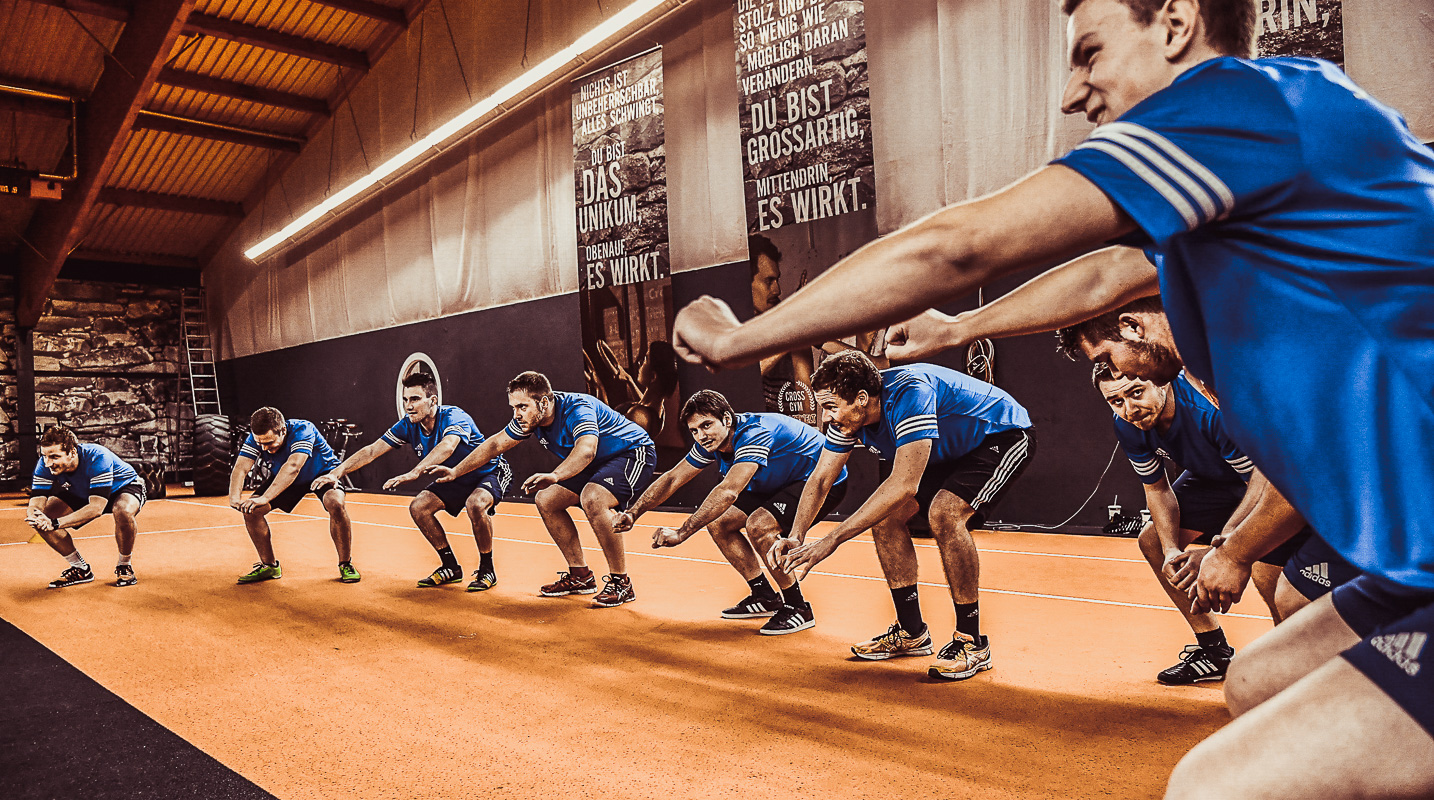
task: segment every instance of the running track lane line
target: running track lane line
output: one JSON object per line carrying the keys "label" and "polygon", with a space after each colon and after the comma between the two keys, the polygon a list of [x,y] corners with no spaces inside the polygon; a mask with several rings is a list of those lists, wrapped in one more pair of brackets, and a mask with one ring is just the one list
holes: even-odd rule
{"label": "running track lane line", "polygon": [[[979,587],[979,591],[996,594],[1111,606],[1173,612],[1179,611],[1172,606],[1166,606],[1118,601]],[[627,551],[628,556],[638,556],[722,566],[731,566],[726,563],[713,560],[638,551]],[[814,571],[807,574],[872,582],[885,582],[885,578],[844,573]],[[356,520],[352,523],[408,531],[416,531],[414,527]],[[552,543],[493,536],[494,541],[546,546]],[[1270,616],[1238,613],[1228,613],[1221,616],[1270,621]],[[222,508],[227,506],[174,499],[166,501],[210,508]],[[294,513],[289,516],[316,521],[327,521],[328,517]],[[917,585],[945,589],[945,584],[919,581]],[[537,518],[525,515],[501,514],[497,515],[533,520]],[[585,552],[601,553],[601,547],[582,547]],[[454,531],[449,534],[474,539],[472,534]],[[981,552],[1007,552],[1030,555],[1061,555],[1057,554],[1030,554],[1017,551],[988,551]],[[1100,559],[1141,563],[1146,562],[1122,559]],[[395,507],[389,504],[363,503],[367,505]]]}

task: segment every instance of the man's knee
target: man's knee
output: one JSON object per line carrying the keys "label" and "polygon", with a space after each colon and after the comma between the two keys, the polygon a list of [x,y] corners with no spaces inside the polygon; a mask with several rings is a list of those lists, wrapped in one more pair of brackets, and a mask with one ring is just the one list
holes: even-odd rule
{"label": "man's knee", "polygon": [[465,503],[465,507],[468,514],[475,520],[481,520],[493,506],[494,502],[490,494],[485,490],[477,490],[468,497]]}
{"label": "man's knee", "polygon": [[969,523],[975,513],[973,508],[965,501],[948,491],[940,491],[933,499],[928,510],[928,519],[933,536],[942,537],[967,532]]}
{"label": "man's knee", "polygon": [[609,492],[595,484],[587,484],[580,495],[580,503],[584,511],[590,518],[597,514],[606,512],[617,505],[617,498]]}
{"label": "man's knee", "polygon": [[323,505],[331,517],[337,519],[347,519],[347,512],[345,498],[343,491],[328,491],[322,500]]}
{"label": "man's knee", "polygon": [[430,494],[424,492],[415,497],[408,506],[411,517],[417,522],[426,519],[433,518],[436,514],[436,510]]}
{"label": "man's knee", "polygon": [[573,505],[571,492],[559,486],[554,485],[545,488],[534,494],[534,501],[540,512],[553,513],[561,512]]}
{"label": "man's knee", "polygon": [[1219,755],[1218,734],[1200,743],[1182,758],[1173,771],[1168,783],[1165,800],[1205,800],[1212,797],[1229,796],[1213,789],[1225,768],[1229,767]]}

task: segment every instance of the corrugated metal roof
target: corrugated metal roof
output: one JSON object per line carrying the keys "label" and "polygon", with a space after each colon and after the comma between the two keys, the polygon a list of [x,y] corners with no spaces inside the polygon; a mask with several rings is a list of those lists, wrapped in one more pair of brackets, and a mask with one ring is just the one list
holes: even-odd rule
{"label": "corrugated metal roof", "polygon": [[[112,49],[122,33],[124,23],[22,0],[0,0],[0,75],[32,87],[49,87],[88,97],[105,67],[104,49]],[[130,133],[107,187],[240,203],[258,188],[278,154],[264,149],[145,129]],[[333,102],[344,92],[343,79],[354,77],[331,63],[210,36],[181,36],[169,56],[167,67],[211,78]],[[229,218],[97,203],[94,208],[80,249],[114,254],[195,257],[233,221]],[[195,12],[379,56],[376,50],[392,30],[392,24],[306,0],[196,0]],[[144,105],[147,109],[180,117],[293,136],[307,136],[322,120],[323,116],[158,83]],[[0,111],[0,161],[17,156],[33,169],[67,172],[58,162],[68,142],[65,121],[24,115],[15,118],[23,134],[11,135],[8,115]],[[13,250],[31,218],[38,202],[0,197],[0,252]],[[376,0],[383,5],[400,9],[426,0]]]}
{"label": "corrugated metal roof", "polygon": [[97,204],[89,229],[80,246],[86,250],[131,255],[151,254],[190,257],[201,251],[227,221],[223,218],[151,209],[143,209]]}
{"label": "corrugated metal roof", "polygon": [[[0,54],[0,75],[32,85],[36,84],[67,89],[78,95],[88,96],[103,70],[105,49],[113,49],[124,25],[114,21],[81,14],[71,15],[62,9],[21,0],[0,0],[0,31],[4,31]],[[99,41],[95,41],[81,26],[81,22]]]}
{"label": "corrugated metal roof", "polygon": [[157,131],[138,131],[132,134],[107,185],[122,188],[236,202],[243,200],[262,176],[272,157],[269,151],[241,145]]}
{"label": "corrugated metal roof", "polygon": [[175,87],[161,85],[156,87],[153,97],[145,108],[152,111],[242,127],[246,127],[299,137],[304,135],[314,118],[312,114]]}

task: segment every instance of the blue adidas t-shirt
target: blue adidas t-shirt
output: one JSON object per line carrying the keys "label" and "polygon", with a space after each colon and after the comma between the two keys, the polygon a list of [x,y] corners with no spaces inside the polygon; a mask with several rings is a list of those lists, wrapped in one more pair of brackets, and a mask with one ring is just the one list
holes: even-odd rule
{"label": "blue adidas t-shirt", "polygon": [[1154,429],[1143,431],[1118,416],[1113,417],[1117,440],[1144,484],[1155,484],[1164,477],[1162,457],[1171,458],[1184,469],[1201,478],[1232,483],[1247,482],[1254,466],[1223,429],[1220,411],[1203,395],[1190,384],[1182,373],[1169,387],[1175,408],[1170,427],[1163,435]]}
{"label": "blue adidas t-shirt", "polygon": [[1241,448],[1334,548],[1360,569],[1412,586],[1434,589],[1434,448],[1419,444],[1434,441],[1434,154],[1413,136],[1399,114],[1375,101],[1334,65],[1314,59],[1281,58],[1250,61],[1225,56],[1194,67],[1055,162],[1076,170],[1102,189],[1141,229],[1132,242],[1155,251],[1164,305],[1186,367],[1219,394],[1225,427]]}
{"label": "blue adidas t-shirt", "polygon": [[313,423],[300,419],[288,419],[286,438],[276,453],[271,454],[263,450],[257,443],[252,433],[246,439],[240,449],[240,455],[264,463],[272,475],[276,475],[286,460],[294,454],[304,454],[308,457],[293,484],[307,489],[313,480],[337,467],[340,462],[335,453]]}
{"label": "blue adidas t-shirt", "polygon": [[111,451],[102,445],[82,443],[78,445],[79,465],[74,472],[54,474],[46,467],[43,458],[36,464],[32,479],[32,493],[39,495],[53,495],[67,493],[84,501],[94,495],[108,498],[114,490],[140,480],[136,471]]}
{"label": "blue adidas t-shirt", "polygon": [[[814,469],[820,456],[824,441],[821,432],[790,416],[773,413],[740,413],[735,415],[731,437],[733,452],[711,452],[694,443],[686,458],[689,464],[700,470],[716,462],[720,473],[725,476],[735,463],[754,463],[758,468],[745,489],[758,494],[772,494],[792,484],[806,481]],[[844,466],[837,482],[847,479],[847,472]]]}
{"label": "blue adidas t-shirt", "polygon": [[[600,462],[626,451],[654,446],[652,440],[643,429],[591,395],[580,393],[554,392],[555,416],[552,425],[536,427],[540,444],[563,460],[570,454],[578,438],[587,435],[595,435],[599,437],[598,449],[594,461]],[[533,432],[523,431],[515,418],[504,430],[514,440],[528,438]]]}
{"label": "blue adidas t-shirt", "polygon": [[900,446],[923,439],[934,439],[928,463],[945,463],[957,460],[974,450],[987,435],[1009,430],[1030,428],[1032,424],[1028,412],[1004,390],[960,372],[931,364],[915,364],[882,371],[882,419],[873,425],[865,426],[856,440],[828,427],[825,448],[844,454],[860,443],[883,459],[891,460]]}
{"label": "blue adidas t-shirt", "polygon": [[[420,459],[433,450],[446,436],[455,435],[459,437],[459,443],[452,454],[442,462],[442,466],[454,467],[475,449],[484,442],[485,438],[470,415],[457,406],[439,405],[437,412],[433,432],[425,432],[421,424],[413,423],[406,415],[394,424],[382,437],[385,442],[395,447],[400,447],[405,443],[411,445]],[[506,463],[501,454],[473,472],[474,476],[483,476],[499,470]]]}

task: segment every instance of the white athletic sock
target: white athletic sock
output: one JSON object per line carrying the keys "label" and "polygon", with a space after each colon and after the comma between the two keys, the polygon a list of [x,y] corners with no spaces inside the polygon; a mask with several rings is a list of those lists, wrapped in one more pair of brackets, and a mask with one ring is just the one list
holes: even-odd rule
{"label": "white athletic sock", "polygon": [[88,569],[88,564],[79,553],[77,549],[72,554],[65,556],[65,557],[72,566],[84,569]]}
{"label": "white athletic sock", "polygon": [[132,554],[121,554],[118,559],[117,566],[121,566],[130,565],[131,563]]}

